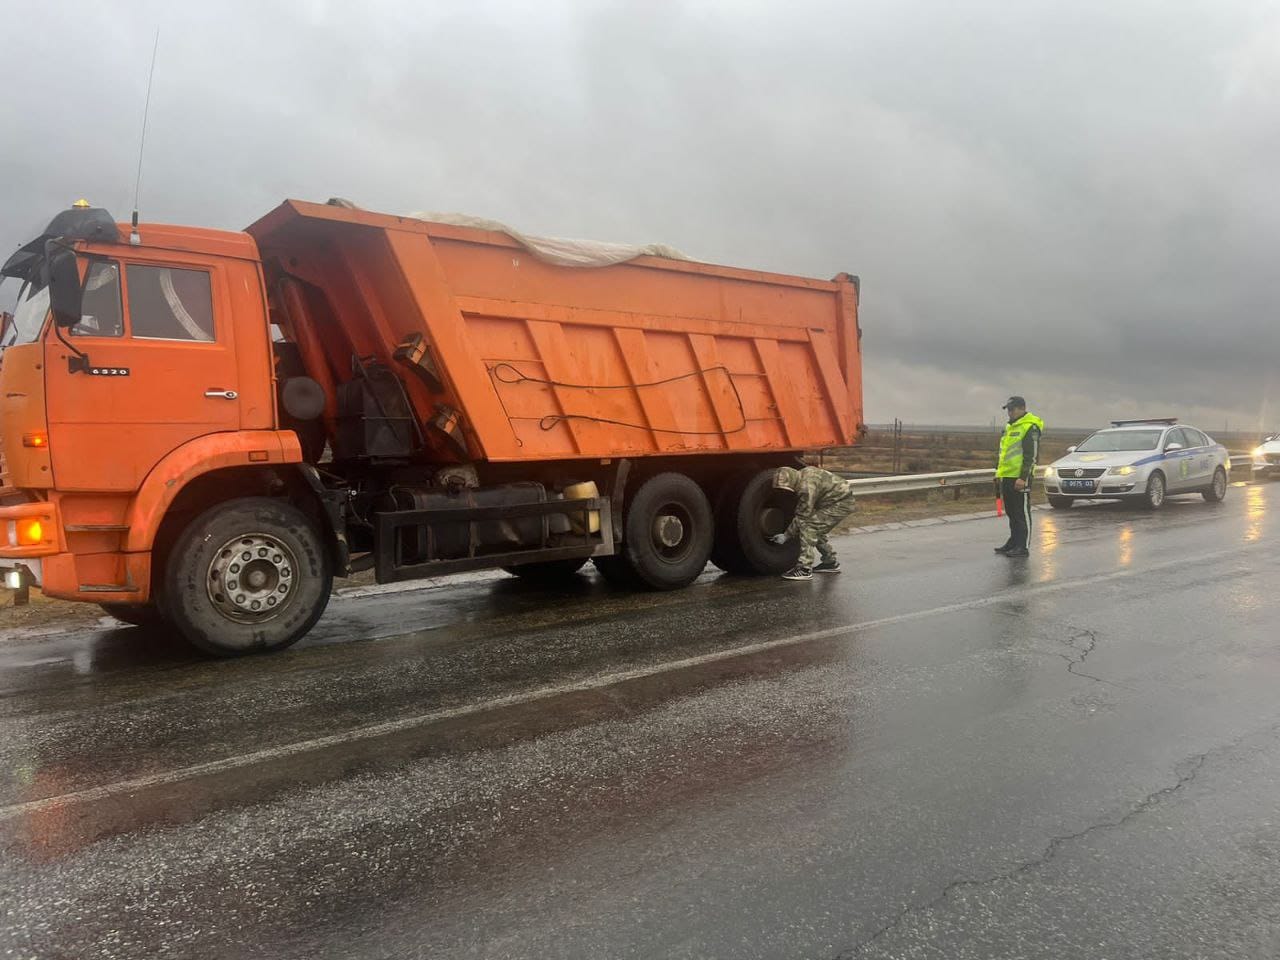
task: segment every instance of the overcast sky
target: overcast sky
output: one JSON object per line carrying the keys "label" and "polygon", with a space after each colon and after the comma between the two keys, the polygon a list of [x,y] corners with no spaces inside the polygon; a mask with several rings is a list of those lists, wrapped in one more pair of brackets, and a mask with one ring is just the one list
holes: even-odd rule
{"label": "overcast sky", "polygon": [[92,3],[0,1],[6,82],[0,94],[0,249],[12,249],[80,195],[128,218],[153,31],[161,32],[142,186],[143,218],[239,229],[286,197],[345,197],[383,211],[453,210],[499,218],[528,231],[609,240],[669,242],[700,259],[826,277],[844,269],[862,276],[867,420],[986,424],[1009,392],[1023,393],[1051,425],[1085,425],[1117,415],[1177,414],[1206,428],[1279,428],[1280,302],[1273,265],[1280,250],[1280,5],[1226,0],[939,0],[506,2]]}

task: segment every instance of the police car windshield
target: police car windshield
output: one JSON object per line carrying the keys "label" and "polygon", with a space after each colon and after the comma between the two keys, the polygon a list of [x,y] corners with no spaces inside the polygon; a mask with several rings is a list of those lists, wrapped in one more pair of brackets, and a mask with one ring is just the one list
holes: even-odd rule
{"label": "police car windshield", "polygon": [[1158,445],[1164,430],[1158,429],[1150,430],[1106,430],[1095,433],[1080,444],[1075,452],[1110,452],[1154,450]]}

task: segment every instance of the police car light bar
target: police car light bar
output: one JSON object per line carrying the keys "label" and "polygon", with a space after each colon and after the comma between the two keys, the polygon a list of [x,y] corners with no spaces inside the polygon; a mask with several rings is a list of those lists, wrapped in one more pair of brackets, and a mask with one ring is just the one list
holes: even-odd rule
{"label": "police car light bar", "polygon": [[1143,418],[1137,419],[1115,420],[1110,421],[1114,427],[1119,427],[1140,424],[1153,424],[1174,425],[1179,421],[1175,416],[1168,418]]}

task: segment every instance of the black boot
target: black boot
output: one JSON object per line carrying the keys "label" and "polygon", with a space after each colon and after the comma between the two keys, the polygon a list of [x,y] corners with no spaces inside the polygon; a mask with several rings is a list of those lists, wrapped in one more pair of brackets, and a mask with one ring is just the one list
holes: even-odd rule
{"label": "black boot", "polygon": [[1015,547],[1011,539],[1002,545],[994,548],[994,552],[998,554],[1006,554]]}

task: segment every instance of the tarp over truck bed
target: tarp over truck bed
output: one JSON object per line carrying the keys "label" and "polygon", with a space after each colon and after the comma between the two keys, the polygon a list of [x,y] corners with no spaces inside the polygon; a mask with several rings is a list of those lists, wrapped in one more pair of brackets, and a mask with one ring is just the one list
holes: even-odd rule
{"label": "tarp over truck bed", "polygon": [[424,424],[443,403],[460,411],[470,457],[507,461],[808,449],[851,444],[863,419],[856,280],[845,274],[823,281],[654,257],[591,269],[555,266],[539,260],[504,233],[289,200],[248,228],[266,260],[310,286],[311,299],[324,301],[315,323],[333,383],[351,379],[351,354],[377,357],[394,368],[394,348],[413,334],[425,336],[444,382],[442,393],[405,376],[410,399]]}

